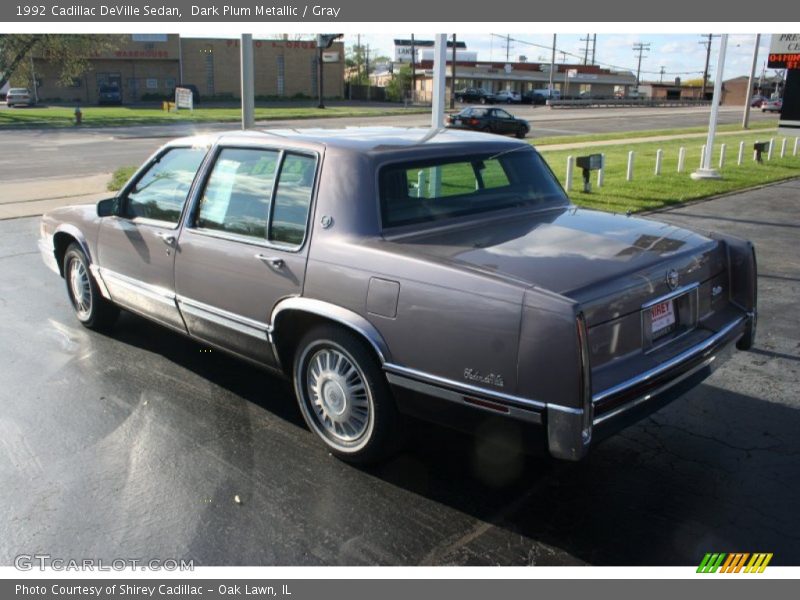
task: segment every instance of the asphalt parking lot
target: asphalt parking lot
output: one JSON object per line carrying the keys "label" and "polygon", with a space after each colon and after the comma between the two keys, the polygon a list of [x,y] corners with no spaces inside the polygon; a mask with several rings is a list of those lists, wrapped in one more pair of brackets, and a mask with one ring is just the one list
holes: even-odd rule
{"label": "asphalt parking lot", "polygon": [[674,209],[656,218],[753,239],[758,250],[760,315],[756,349],[738,354],[705,383],[665,409],[596,447],[588,463],[574,465],[501,452],[479,439],[422,424],[415,425],[408,450],[389,463],[373,469],[352,468],[330,457],[305,427],[287,386],[271,376],[127,314],[107,336],[85,331],[72,315],[61,280],[44,267],[36,250],[37,218],[0,221],[0,382],[0,564],[10,565],[17,554],[45,553],[62,558],[186,558],[204,565],[339,564],[433,565],[446,564],[500,564],[693,565],[707,552],[774,552],[773,565],[800,564],[800,481],[797,476],[800,453],[800,246],[800,179],[782,184]]}

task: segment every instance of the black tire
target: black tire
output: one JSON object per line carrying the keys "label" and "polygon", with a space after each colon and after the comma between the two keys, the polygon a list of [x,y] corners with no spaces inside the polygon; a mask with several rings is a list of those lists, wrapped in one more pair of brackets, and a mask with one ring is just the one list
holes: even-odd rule
{"label": "black tire", "polygon": [[520,127],[515,134],[515,136],[519,139],[524,139],[526,136],[528,132],[524,127]]}
{"label": "black tire", "polygon": [[487,99],[485,97],[481,97],[479,102],[483,105],[487,104]]}
{"label": "black tire", "polygon": [[385,377],[371,348],[359,337],[345,329],[334,325],[322,325],[309,331],[298,344],[293,363],[292,376],[295,392],[301,412],[308,426],[326,445],[332,454],[347,462],[355,464],[373,464],[387,458],[398,451],[402,443],[401,420]]}
{"label": "black tire", "polygon": [[[80,246],[76,243],[71,243],[66,251],[63,260],[63,272],[68,296],[75,312],[77,318],[81,324],[90,329],[97,330],[102,330],[112,327],[119,314],[119,308],[102,296],[89,268],[89,261]],[[82,297],[78,298],[79,289]]]}
{"label": "black tire", "polygon": [[463,96],[456,96],[456,101],[463,104],[464,100]]}

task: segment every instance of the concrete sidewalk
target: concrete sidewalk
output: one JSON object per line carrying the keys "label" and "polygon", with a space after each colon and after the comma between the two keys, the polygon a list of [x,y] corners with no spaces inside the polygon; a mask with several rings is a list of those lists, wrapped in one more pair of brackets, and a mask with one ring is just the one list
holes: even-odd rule
{"label": "concrete sidewalk", "polygon": [[51,209],[72,204],[91,203],[110,195],[106,188],[111,177],[111,173],[102,173],[97,175],[72,178],[42,178],[12,181],[3,183],[0,199],[0,219],[6,219],[40,215]]}

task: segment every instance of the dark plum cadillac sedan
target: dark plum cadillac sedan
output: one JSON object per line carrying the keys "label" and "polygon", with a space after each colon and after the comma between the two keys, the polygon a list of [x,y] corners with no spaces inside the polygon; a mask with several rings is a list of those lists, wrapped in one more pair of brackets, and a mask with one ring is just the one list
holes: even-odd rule
{"label": "dark plum cadillac sedan", "polygon": [[525,432],[526,440],[560,459],[580,460],[598,440],[665,404],[702,380],[733,345],[744,350],[752,346],[756,321],[756,262],[752,243],[725,236],[691,231],[651,220],[579,209],[573,206],[536,149],[523,142],[470,131],[366,129],[265,131],[180,139],[167,144],[148,160],[114,199],[52,211],[42,218],[40,246],[45,262],[65,279],[68,296],[79,321],[91,329],[111,326],[121,307],[290,378],[307,424],[337,457],[356,462],[378,461],[397,447],[404,412],[452,424],[471,419],[499,420]]}

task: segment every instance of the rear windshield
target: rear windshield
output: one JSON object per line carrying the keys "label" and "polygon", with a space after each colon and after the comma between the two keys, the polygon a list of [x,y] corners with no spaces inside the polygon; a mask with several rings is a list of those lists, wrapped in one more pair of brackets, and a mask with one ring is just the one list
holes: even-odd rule
{"label": "rear windshield", "polygon": [[541,157],[531,148],[522,148],[498,154],[480,154],[445,157],[434,160],[387,165],[380,170],[379,183],[382,221],[384,228],[431,222],[466,215],[482,213],[521,206],[565,205],[568,200],[561,187]]}
{"label": "rear windshield", "polygon": [[11,88],[8,93],[17,94],[21,94],[28,93],[28,90],[25,88]]}

